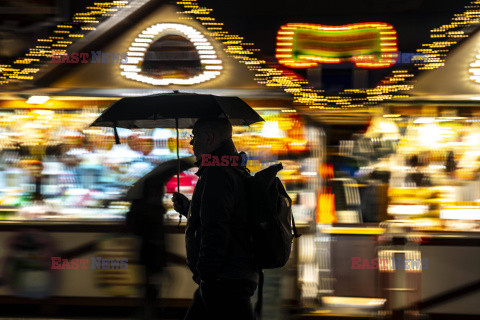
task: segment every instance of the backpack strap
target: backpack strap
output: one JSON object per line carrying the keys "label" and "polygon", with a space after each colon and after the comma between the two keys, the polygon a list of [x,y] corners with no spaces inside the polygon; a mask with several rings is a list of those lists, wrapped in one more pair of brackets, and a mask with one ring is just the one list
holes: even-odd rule
{"label": "backpack strap", "polygon": [[236,172],[242,174],[244,176],[251,177],[251,175],[250,171],[247,167],[237,166],[232,166],[229,168],[232,168],[234,172]]}
{"label": "backpack strap", "polygon": [[294,216],[292,212],[292,227],[294,234],[294,238],[298,238],[302,235],[298,233],[297,234],[296,224],[295,226]]}
{"label": "backpack strap", "polygon": [[[292,201],[287,192],[284,186],[281,182],[282,181],[278,180],[279,182],[280,189],[279,190],[283,195],[289,199],[290,205],[292,204]],[[297,232],[297,231],[293,213],[293,210],[292,213],[292,227],[294,235],[294,239],[299,237],[302,235]],[[279,165],[281,166],[281,162]]]}

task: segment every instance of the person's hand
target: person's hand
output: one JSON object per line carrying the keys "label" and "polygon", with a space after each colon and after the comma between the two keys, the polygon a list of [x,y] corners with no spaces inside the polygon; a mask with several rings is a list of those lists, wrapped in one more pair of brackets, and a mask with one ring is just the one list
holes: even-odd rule
{"label": "person's hand", "polygon": [[186,217],[187,217],[188,211],[190,204],[190,200],[184,195],[180,193],[176,192],[173,195],[172,199],[174,206],[175,211]]}
{"label": "person's hand", "polygon": [[199,276],[195,274],[192,276],[193,281],[197,284],[199,285],[201,284],[201,280]]}

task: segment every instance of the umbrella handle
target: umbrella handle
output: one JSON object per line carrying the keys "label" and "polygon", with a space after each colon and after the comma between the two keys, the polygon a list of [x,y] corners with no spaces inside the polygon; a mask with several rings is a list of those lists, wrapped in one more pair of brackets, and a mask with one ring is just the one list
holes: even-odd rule
{"label": "umbrella handle", "polygon": [[178,126],[179,128],[178,119],[177,117],[176,120],[176,131],[177,139],[176,143],[177,161],[177,190],[179,194],[180,192],[180,179],[179,181],[180,168],[179,149],[179,131]]}
{"label": "umbrella handle", "polygon": [[120,144],[120,139],[118,133],[117,128],[118,127],[114,126],[114,130],[115,142],[117,145]]}
{"label": "umbrella handle", "polygon": [[[180,192],[180,182],[179,178],[180,172],[180,168],[179,149],[179,133],[178,129],[179,125],[178,122],[178,118],[175,118],[176,122],[176,131],[177,139],[176,143],[177,159],[177,190],[179,194]],[[178,230],[180,227],[180,225],[182,221],[182,216],[180,213],[180,217],[179,222],[177,228]]]}

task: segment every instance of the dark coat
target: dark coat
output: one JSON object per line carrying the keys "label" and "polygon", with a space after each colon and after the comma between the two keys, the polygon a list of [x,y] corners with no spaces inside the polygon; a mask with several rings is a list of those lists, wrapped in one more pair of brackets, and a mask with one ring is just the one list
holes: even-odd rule
{"label": "dark coat", "polygon": [[[205,166],[200,168],[196,174],[200,177],[195,188],[189,210],[186,231],[186,241],[187,261],[196,281],[209,281],[220,278],[249,280],[254,282],[258,282],[258,274],[254,268],[251,246],[249,221],[248,217],[247,188],[246,180],[239,171],[229,166]],[[213,156],[238,155],[232,140],[227,140],[222,146],[212,153]]]}

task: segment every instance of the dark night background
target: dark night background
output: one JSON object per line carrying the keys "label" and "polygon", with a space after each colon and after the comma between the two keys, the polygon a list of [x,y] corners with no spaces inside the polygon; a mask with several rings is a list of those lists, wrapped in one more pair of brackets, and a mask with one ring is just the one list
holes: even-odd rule
{"label": "dark night background", "polygon": [[[213,16],[219,21],[224,22],[226,30],[244,37],[247,42],[252,42],[261,50],[261,54],[271,58],[275,56],[276,34],[281,25],[294,22],[322,24],[327,25],[339,25],[362,22],[386,22],[391,24],[397,29],[398,43],[398,50],[404,53],[414,53],[424,43],[429,42],[431,29],[449,23],[454,14],[463,12],[470,1],[461,0],[457,1],[449,0],[367,0],[359,1],[345,0],[341,1],[283,0],[274,1],[270,0],[198,0],[199,5],[213,9]],[[397,65],[391,68],[370,70],[366,71],[366,80],[359,86],[355,86],[353,79],[354,68],[352,64],[333,65],[323,64],[320,79],[315,79],[309,71],[296,69],[297,73],[309,79],[310,83],[314,85],[318,81],[321,85],[321,89],[333,94],[345,89],[355,87],[372,87],[387,76]]]}
{"label": "dark night background", "polygon": [[430,30],[443,24],[448,24],[455,13],[461,13],[470,1],[458,0],[371,0],[356,1],[348,0],[327,1],[297,0],[247,0],[243,1],[233,0],[198,0],[200,5],[213,9],[213,16],[222,21],[229,30],[244,36],[247,41],[251,41],[266,54],[273,55],[275,48],[275,36],[278,29],[281,25],[292,22],[297,22],[333,25],[339,25],[360,22],[369,22],[377,21],[391,23],[398,31],[399,50],[405,52],[414,52],[421,44],[429,39]]}

